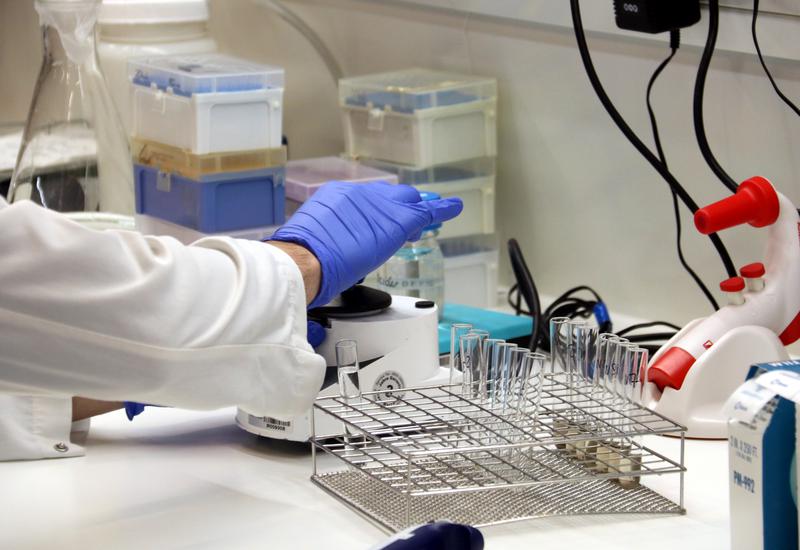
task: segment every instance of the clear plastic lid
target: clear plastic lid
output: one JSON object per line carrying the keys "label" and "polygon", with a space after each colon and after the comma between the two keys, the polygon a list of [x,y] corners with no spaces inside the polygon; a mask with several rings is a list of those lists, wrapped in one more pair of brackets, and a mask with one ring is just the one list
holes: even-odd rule
{"label": "clear plastic lid", "polygon": [[128,63],[129,80],[135,85],[158,88],[178,95],[189,96],[194,94],[236,92],[284,87],[284,69],[277,66],[263,65],[230,56],[219,54],[198,54],[196,55],[173,55],[131,59]]}
{"label": "clear plastic lid", "polygon": [[303,203],[326,182],[333,181],[342,181],[356,183],[374,181],[386,181],[390,183],[398,183],[397,175],[382,170],[364,165],[356,161],[335,157],[322,157],[292,161],[287,163],[285,182],[286,198]]}
{"label": "clear plastic lid", "polygon": [[375,74],[339,80],[340,103],[344,106],[366,106],[405,113],[409,113],[420,110],[495,98],[497,94],[497,79],[415,68],[394,72]]}
{"label": "clear plastic lid", "polygon": [[468,159],[468,160],[422,168],[373,159],[361,159],[364,164],[396,175],[400,184],[419,185],[450,182],[493,175],[495,171],[495,159],[491,157]]}
{"label": "clear plastic lid", "polygon": [[164,144],[151,141],[134,138],[131,141],[131,151],[135,163],[156,167],[163,172],[176,173],[188,178],[198,180],[207,175],[232,172],[260,170],[286,164],[287,155],[285,147],[269,149],[203,154],[194,154],[187,150]]}

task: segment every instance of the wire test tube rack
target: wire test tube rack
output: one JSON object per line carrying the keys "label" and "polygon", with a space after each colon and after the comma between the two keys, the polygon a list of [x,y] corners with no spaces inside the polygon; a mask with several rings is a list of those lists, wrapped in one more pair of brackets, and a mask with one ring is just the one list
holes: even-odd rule
{"label": "wire test tube rack", "polygon": [[[537,405],[529,392],[527,411],[501,414],[484,401],[462,395],[461,384],[401,389],[388,398],[384,392],[364,392],[358,400],[335,397],[321,398],[315,403],[312,416],[312,482],[390,532],[438,519],[482,526],[540,517],[597,514],[684,514],[684,427],[631,401],[624,401],[586,381],[575,381],[562,373],[545,375]],[[680,437],[680,457],[673,459],[644,446],[642,436],[659,434]],[[647,476],[661,476],[673,473],[679,496],[675,502],[639,482]],[[332,415],[342,426],[342,434],[317,434],[315,428],[319,415]],[[323,453],[339,460],[320,460]]]}

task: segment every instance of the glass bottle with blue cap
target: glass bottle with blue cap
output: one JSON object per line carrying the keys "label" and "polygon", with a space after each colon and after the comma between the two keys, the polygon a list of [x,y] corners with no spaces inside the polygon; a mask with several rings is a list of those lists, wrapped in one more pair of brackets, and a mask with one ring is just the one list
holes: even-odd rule
{"label": "glass bottle with blue cap", "polygon": [[[437,239],[442,223],[436,223],[423,229],[419,240],[405,243],[389,260],[378,269],[377,276],[379,288],[393,295],[410,296],[437,303],[439,319],[442,319],[444,302],[444,258]],[[438,200],[442,196],[432,192],[419,192],[423,201]]]}

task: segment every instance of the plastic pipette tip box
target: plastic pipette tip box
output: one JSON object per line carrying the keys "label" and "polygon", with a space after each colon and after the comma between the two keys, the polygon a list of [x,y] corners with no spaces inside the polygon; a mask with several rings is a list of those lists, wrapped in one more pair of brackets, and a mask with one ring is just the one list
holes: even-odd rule
{"label": "plastic pipette tip box", "polygon": [[465,103],[493,98],[497,96],[496,81],[491,78],[457,74],[426,69],[414,68],[405,70],[354,77],[340,80],[339,86],[340,100],[343,105],[362,106],[385,109],[400,113],[412,113],[416,111]]}
{"label": "plastic pipette tip box", "polygon": [[347,154],[353,158],[372,158],[413,166],[428,167],[480,157],[494,157],[497,153],[496,118],[497,85],[495,79],[469,75],[462,75],[425,69],[410,69],[396,72],[369,75],[339,80],[339,91]]}
{"label": "plastic pipette tip box", "polygon": [[324,184],[331,181],[341,181],[355,183],[362,183],[376,181],[383,181],[394,184],[398,183],[398,176],[386,171],[364,165],[357,161],[335,157],[322,157],[287,162],[286,181],[286,197],[291,200],[302,203],[317,191]]}
{"label": "plastic pipette tip box", "polygon": [[485,157],[426,167],[412,166],[374,159],[362,159],[363,164],[397,175],[398,183],[412,185],[419,185],[451,182],[482,177],[495,176],[495,159],[491,157]]}
{"label": "plastic pipette tip box", "polygon": [[130,60],[128,64],[129,79],[135,85],[149,88],[154,87],[177,95],[188,96],[196,94],[236,92],[259,90],[284,87],[284,71],[281,67],[259,64],[230,56],[219,54],[201,54],[197,55],[183,55],[157,56]]}
{"label": "plastic pipette tip box", "polygon": [[439,355],[450,353],[450,326],[455,323],[470,323],[474,328],[488,331],[491,338],[497,338],[512,342],[518,340],[523,340],[526,346],[532,330],[532,321],[530,317],[514,315],[496,311],[450,303],[446,303],[444,307],[444,314],[442,319],[439,323]]}
{"label": "plastic pipette tip box", "polygon": [[285,191],[284,184],[285,170],[283,166],[259,170],[221,175],[214,179],[195,180],[173,173],[163,172],[153,167],[134,164],[134,181],[136,192],[136,212],[156,217],[206,233],[215,233],[249,228],[282,224],[285,220]]}
{"label": "plastic pipette tip box", "polygon": [[133,138],[131,142],[131,151],[135,163],[153,167],[165,172],[175,173],[191,179],[202,180],[222,174],[266,169],[286,164],[287,154],[285,147],[247,151],[240,151],[200,154],[194,154],[189,150],[148,140]]}

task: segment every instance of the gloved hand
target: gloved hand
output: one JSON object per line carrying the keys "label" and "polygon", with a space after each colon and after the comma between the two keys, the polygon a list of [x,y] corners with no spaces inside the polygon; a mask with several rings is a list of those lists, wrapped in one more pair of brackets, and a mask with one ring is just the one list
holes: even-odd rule
{"label": "gloved hand", "polygon": [[406,242],[418,240],[424,227],[454,218],[463,210],[462,201],[456,197],[422,202],[419,192],[410,185],[394,185],[383,182],[360,184],[330,182],[320,188],[270,239],[299,244],[310,250],[317,258],[322,268],[322,278],[319,292],[308,308],[318,307],[328,303],[338,294],[351,286],[381,265]]}
{"label": "gloved hand", "polygon": [[314,321],[308,320],[307,323],[307,341],[313,348],[317,348],[325,341],[326,337],[325,328],[320,324]]}

